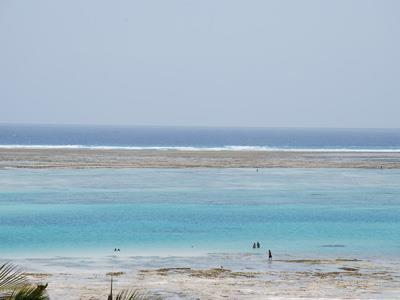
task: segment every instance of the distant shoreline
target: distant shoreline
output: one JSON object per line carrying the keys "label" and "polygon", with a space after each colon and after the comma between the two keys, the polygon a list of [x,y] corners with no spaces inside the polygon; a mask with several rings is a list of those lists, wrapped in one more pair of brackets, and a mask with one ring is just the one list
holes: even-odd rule
{"label": "distant shoreline", "polygon": [[71,148],[30,148],[26,147],[6,148],[0,148],[0,168],[32,168],[36,169],[45,168],[347,168],[400,169],[400,152],[394,151],[381,152],[367,151],[310,151],[242,150],[238,151],[226,150],[209,150],[133,149],[105,149]]}

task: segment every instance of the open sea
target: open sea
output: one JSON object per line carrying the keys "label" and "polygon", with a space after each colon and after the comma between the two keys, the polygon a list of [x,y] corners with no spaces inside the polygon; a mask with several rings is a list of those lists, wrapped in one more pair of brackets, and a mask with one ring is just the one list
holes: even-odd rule
{"label": "open sea", "polygon": [[190,127],[134,127],[112,126],[42,125],[22,125],[0,124],[0,147],[42,147],[55,148],[59,147],[68,148],[108,148],[161,149],[242,150],[309,150],[340,151],[344,150],[351,151],[400,151],[400,129],[323,129],[301,128],[234,128]]}
{"label": "open sea", "polygon": [[[234,253],[251,252],[253,241],[260,241],[263,251],[271,248],[276,255],[302,257],[320,256],[385,257],[398,257],[400,252],[400,169],[259,169],[207,169],[0,169],[0,257],[31,257],[51,255],[82,255],[99,256],[112,254],[115,248],[120,248],[123,253],[142,255],[194,255],[208,253]],[[378,151],[400,151],[400,130],[276,129],[150,128],[0,125],[0,144],[4,147],[108,147],[169,148],[258,149],[315,149],[363,151],[367,149]]]}

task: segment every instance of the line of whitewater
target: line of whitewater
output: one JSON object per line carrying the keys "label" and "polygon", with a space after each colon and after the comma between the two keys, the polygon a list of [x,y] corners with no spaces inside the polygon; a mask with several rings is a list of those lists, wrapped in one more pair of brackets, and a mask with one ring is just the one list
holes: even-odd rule
{"label": "line of whitewater", "polygon": [[258,146],[239,146],[235,145],[216,147],[203,147],[181,146],[112,146],[90,145],[0,145],[0,149],[74,149],[97,150],[147,150],[176,151],[261,151],[280,152],[278,151],[287,152],[365,152],[369,153],[373,152],[382,153],[386,152],[389,153],[400,153],[400,148],[298,148],[280,147]]}

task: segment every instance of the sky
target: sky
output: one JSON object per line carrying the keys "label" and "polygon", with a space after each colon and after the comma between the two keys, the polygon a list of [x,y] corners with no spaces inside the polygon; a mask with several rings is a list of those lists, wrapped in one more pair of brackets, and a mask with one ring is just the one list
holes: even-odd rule
{"label": "sky", "polygon": [[122,125],[234,126],[280,127],[375,127],[400,128],[400,1],[337,0],[333,1],[241,0],[158,0],[135,1],[71,0],[0,0],[0,123],[103,124]]}

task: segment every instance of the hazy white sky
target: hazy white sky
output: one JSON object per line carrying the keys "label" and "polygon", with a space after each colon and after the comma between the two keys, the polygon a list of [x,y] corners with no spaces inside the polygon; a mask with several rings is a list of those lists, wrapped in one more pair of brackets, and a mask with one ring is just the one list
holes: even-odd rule
{"label": "hazy white sky", "polygon": [[294,1],[174,0],[165,1],[39,0],[32,1],[0,0],[0,122],[159,125],[261,126],[366,127],[400,127],[400,1],[376,0]]}

